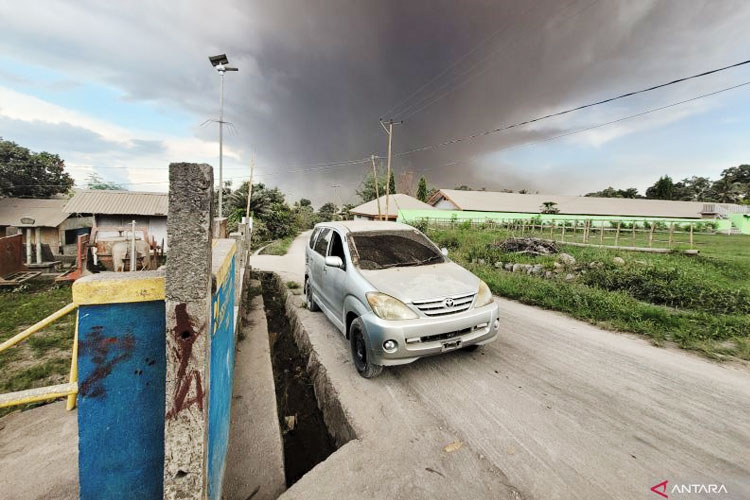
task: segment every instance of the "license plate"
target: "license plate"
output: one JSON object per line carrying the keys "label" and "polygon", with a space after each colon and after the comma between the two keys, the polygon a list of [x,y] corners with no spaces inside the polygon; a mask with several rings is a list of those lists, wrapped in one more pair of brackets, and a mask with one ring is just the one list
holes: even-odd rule
{"label": "license plate", "polygon": [[460,339],[452,341],[442,343],[442,350],[443,352],[452,350],[457,349],[461,347],[461,341]]}

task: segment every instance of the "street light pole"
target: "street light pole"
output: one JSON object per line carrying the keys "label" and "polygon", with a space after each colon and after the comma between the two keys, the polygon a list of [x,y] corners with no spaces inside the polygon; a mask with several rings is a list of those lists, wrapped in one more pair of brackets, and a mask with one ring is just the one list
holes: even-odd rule
{"label": "street light pole", "polygon": [[223,122],[224,124],[223,115],[224,85],[225,66],[220,64],[217,68],[220,74],[220,100],[219,123],[219,181],[218,210],[218,217],[222,219],[223,213]]}
{"label": "street light pole", "polygon": [[224,122],[223,117],[224,87],[224,76],[226,71],[238,71],[238,67],[232,67],[228,66],[229,61],[225,53],[220,55],[209,57],[211,64],[216,68],[220,75],[220,102],[219,117],[218,121],[219,125],[219,177],[218,182],[219,186],[218,205],[218,217],[223,217],[223,126]]}

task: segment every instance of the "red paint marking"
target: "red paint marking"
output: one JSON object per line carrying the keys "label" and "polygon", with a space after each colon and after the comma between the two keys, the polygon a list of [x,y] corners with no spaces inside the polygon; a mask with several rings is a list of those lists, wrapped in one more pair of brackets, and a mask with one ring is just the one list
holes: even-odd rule
{"label": "red paint marking", "polygon": [[[104,337],[102,334],[103,326],[94,326],[84,342],[81,342],[80,348],[82,356],[91,356],[95,368],[89,377],[80,384],[79,391],[80,395],[94,398],[105,396],[106,392],[103,381],[112,371],[117,364],[131,358],[135,345],[135,340],[132,334],[127,334],[121,338],[113,337]],[[115,357],[110,357],[113,353]]]}
{"label": "red paint marking", "polygon": [[[664,498],[668,498],[666,491],[668,480],[666,480],[662,482],[655,485],[650,488],[651,491],[663,497]],[[658,489],[660,489],[663,491],[658,491]]]}
{"label": "red paint marking", "polygon": [[[166,414],[166,419],[173,419],[183,410],[195,404],[202,413],[203,410],[203,399],[204,395],[200,373],[196,368],[189,368],[191,361],[195,362],[193,355],[193,346],[200,332],[195,331],[191,317],[187,312],[186,304],[176,304],[175,311],[175,326],[172,331],[176,346],[172,353],[179,363],[172,407]],[[193,385],[195,386],[195,396],[187,398]]]}

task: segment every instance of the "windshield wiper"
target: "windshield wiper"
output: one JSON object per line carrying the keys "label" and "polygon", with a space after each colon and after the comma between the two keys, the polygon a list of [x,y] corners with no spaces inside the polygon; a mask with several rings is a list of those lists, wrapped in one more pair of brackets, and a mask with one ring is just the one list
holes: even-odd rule
{"label": "windshield wiper", "polygon": [[400,264],[400,265],[405,267],[410,266],[417,266],[424,265],[432,261],[441,258],[437,255],[433,255],[423,260],[417,260]]}

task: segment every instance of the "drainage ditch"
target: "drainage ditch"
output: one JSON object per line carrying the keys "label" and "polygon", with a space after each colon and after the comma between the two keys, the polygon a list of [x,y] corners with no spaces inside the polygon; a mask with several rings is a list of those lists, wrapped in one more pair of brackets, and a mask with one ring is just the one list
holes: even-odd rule
{"label": "drainage ditch", "polygon": [[286,481],[288,488],[306,473],[336,450],[335,441],[327,428],[317,402],[312,381],[306,370],[307,362],[295,343],[293,332],[286,314],[285,297],[279,292],[274,274],[262,273],[260,276],[271,350],[279,423],[283,438]]}

